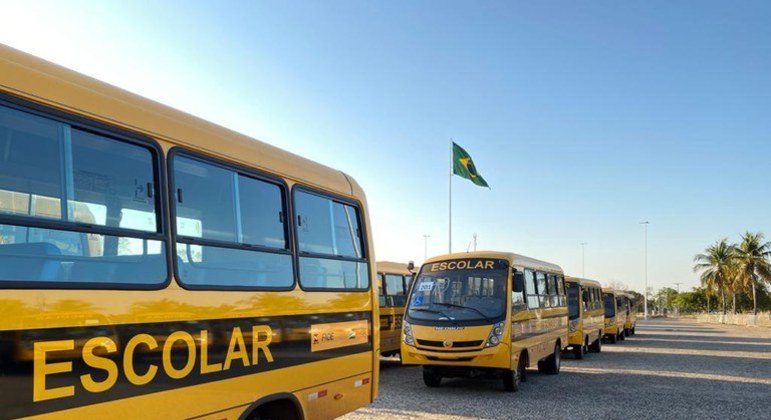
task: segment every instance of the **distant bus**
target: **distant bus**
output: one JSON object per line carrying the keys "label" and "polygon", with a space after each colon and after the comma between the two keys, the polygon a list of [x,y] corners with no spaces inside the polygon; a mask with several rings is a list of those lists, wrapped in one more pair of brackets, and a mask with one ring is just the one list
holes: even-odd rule
{"label": "distant bus", "polygon": [[603,335],[604,321],[602,290],[600,283],[596,281],[571,277],[565,277],[568,303],[569,341],[568,350],[572,350],[577,359],[582,359],[585,353],[589,351],[600,353],[601,349],[601,343]]}
{"label": "distant bus", "polygon": [[406,302],[406,296],[414,279],[414,267],[412,263],[406,264],[391,262],[377,262],[380,314],[380,353],[385,356],[390,356],[400,353],[401,330]]}
{"label": "distant bus", "polygon": [[623,297],[626,301],[626,317],[624,329],[625,335],[626,336],[634,335],[636,326],[637,315],[635,301],[635,296],[628,292],[621,292],[619,295]]}
{"label": "distant bus", "polygon": [[379,356],[375,351],[379,338],[376,278],[366,199],[360,186],[346,174],[4,46],[0,46],[0,372],[0,417],[135,418],[332,418],[371,403],[377,394]]}
{"label": "distant bus", "polygon": [[439,386],[444,377],[460,377],[487,376],[502,380],[504,390],[511,392],[519,389],[520,383],[526,379],[526,368],[537,366],[540,373],[559,374],[561,362],[561,351],[568,345],[567,308],[563,271],[559,266],[511,253],[497,252],[473,252],[451,254],[431,258],[422,266],[411,291],[404,322],[401,351],[402,363],[409,365],[422,365],[424,383],[430,387]]}
{"label": "distant bus", "polygon": [[613,288],[603,288],[602,290],[604,305],[604,318],[605,322],[604,335],[610,342],[615,344],[620,340],[624,340],[624,327],[626,320],[626,309],[621,309],[621,303],[623,300]]}

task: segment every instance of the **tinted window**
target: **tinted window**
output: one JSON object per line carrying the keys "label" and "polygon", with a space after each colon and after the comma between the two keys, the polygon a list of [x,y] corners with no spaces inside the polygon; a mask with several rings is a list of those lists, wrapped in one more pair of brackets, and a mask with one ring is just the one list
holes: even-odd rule
{"label": "tinted window", "polygon": [[359,212],[356,207],[318,194],[297,190],[294,194],[294,203],[297,216],[296,223],[300,253],[306,254],[300,257],[300,281],[303,287],[315,289],[346,289],[363,290],[369,288],[368,266],[364,258]]}
{"label": "tinted window", "polygon": [[155,198],[152,154],[149,150],[125,143],[106,141],[103,137],[90,133],[74,129],[71,132],[74,193],[74,202],[70,201],[69,211],[74,213],[72,217],[76,221],[91,224],[149,231],[158,230],[155,208]]}
{"label": "tinted window", "polygon": [[[54,220],[54,226],[40,227],[25,227],[10,223],[0,225],[0,281],[8,281],[72,283],[132,284],[147,285],[163,283],[166,279],[165,246],[158,221],[157,181],[154,155],[148,148],[75,128],[67,124],[0,106],[0,213]],[[79,222],[78,228],[88,232],[74,232],[73,222]],[[103,227],[113,228],[108,233]]]}
{"label": "tinted window", "polygon": [[229,168],[183,156],[174,156],[174,185],[176,193],[177,260],[180,281],[188,285],[203,287],[278,288],[291,287],[294,283],[292,257],[288,247],[283,220],[284,197],[282,186],[256,179]]}
{"label": "tinted window", "polygon": [[315,194],[299,191],[295,192],[295,206],[298,217],[298,235],[300,252],[304,252],[358,258],[363,258],[361,236],[358,212],[356,208],[350,205],[341,203]]}
{"label": "tinted window", "polygon": [[579,286],[577,283],[569,282],[567,284],[567,290],[568,312],[569,319],[578,319],[580,313],[579,300]]}
{"label": "tinted window", "polygon": [[369,273],[367,264],[361,262],[341,260],[306,257],[300,257],[300,278],[304,287],[311,288],[346,289],[367,289],[369,286]]}
{"label": "tinted window", "polygon": [[540,305],[538,299],[535,280],[535,273],[530,270],[525,270],[525,288],[527,296],[528,307],[532,309],[538,308]]}
{"label": "tinted window", "polygon": [[404,306],[406,302],[404,284],[403,277],[399,275],[386,274],[386,292],[392,301],[392,305],[399,307]]}
{"label": "tinted window", "polygon": [[[205,239],[229,242],[237,242],[235,201],[234,183],[236,175],[232,172],[220,167],[184,157],[178,156],[174,158],[174,180],[177,198],[176,202],[177,230],[177,235],[198,237]],[[198,228],[192,232],[186,224],[188,220],[195,220]]]}
{"label": "tinted window", "polygon": [[61,205],[62,185],[62,164],[60,138],[67,126],[40,117],[0,106],[0,212],[21,215],[57,219],[62,219]]}
{"label": "tinted window", "polygon": [[611,295],[604,295],[605,317],[611,317],[615,316],[615,304],[614,297]]}
{"label": "tinted window", "polygon": [[539,297],[538,298],[540,307],[544,307],[548,306],[548,298],[547,296],[548,292],[547,287],[546,274],[542,272],[536,272],[536,280],[538,293]]}
{"label": "tinted window", "polygon": [[241,241],[245,243],[277,248],[287,248],[288,246],[285,236],[283,218],[282,189],[277,185],[242,176],[239,176],[238,185],[240,208],[240,215],[243,237]]}

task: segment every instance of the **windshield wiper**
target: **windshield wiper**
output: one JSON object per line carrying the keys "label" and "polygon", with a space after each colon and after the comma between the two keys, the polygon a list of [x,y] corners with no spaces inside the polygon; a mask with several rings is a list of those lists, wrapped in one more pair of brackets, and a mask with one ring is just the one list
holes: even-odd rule
{"label": "windshield wiper", "polygon": [[431,309],[423,308],[410,308],[410,310],[425,312],[433,313],[438,314],[443,316],[449,320],[453,320],[454,322],[454,318],[448,315],[441,311]]}
{"label": "windshield wiper", "polygon": [[434,305],[444,305],[444,306],[457,308],[473,310],[474,311],[481,315],[484,319],[492,323],[492,319],[487,316],[480,310],[476,308],[470,306],[466,306],[449,303],[437,302],[433,302]]}

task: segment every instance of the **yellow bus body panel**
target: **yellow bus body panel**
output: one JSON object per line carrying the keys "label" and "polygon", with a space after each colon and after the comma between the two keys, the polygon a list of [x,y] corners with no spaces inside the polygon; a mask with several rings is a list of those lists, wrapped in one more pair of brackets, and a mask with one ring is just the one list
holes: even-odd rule
{"label": "yellow bus body panel", "polygon": [[[258,324],[265,318],[300,316],[310,317],[363,312],[369,320],[366,327],[371,349],[364,352],[188,386],[150,383],[143,385],[143,394],[51,412],[43,416],[66,417],[192,417],[208,413],[215,418],[230,418],[242,412],[254,401],[277,391],[295,393],[308,417],[335,417],[373,401],[378,393],[380,339],[374,253],[366,197],[360,185],[346,174],[262,142],[0,44],[0,93],[153,139],[165,154],[177,147],[271,174],[284,180],[289,190],[297,183],[356,201],[361,208],[371,284],[369,292],[305,292],[298,287],[288,292],[197,291],[182,289],[174,277],[162,290],[3,290],[0,299],[0,333],[13,334],[13,361],[41,363],[31,347],[23,348],[21,339],[27,330],[84,327],[105,327],[103,335],[120,346],[124,345],[113,330],[131,324],[138,334],[145,334],[160,345],[158,349],[136,347],[136,354],[156,355],[159,369],[166,357],[161,350],[168,335],[144,332],[145,325],[168,323],[194,323],[204,331],[219,320],[239,322],[246,320]],[[272,331],[272,343],[311,340],[310,330],[283,325]],[[66,369],[66,360],[79,360],[81,353],[62,351],[48,353],[44,362]],[[329,395],[308,403],[305,391],[320,384],[329,389]],[[210,346],[228,346],[227,337],[211,336]],[[64,387],[56,379],[45,386],[69,392],[70,383]],[[190,349],[199,353],[203,347],[200,338],[194,337]],[[170,352],[186,348],[183,341],[168,347]],[[255,337],[245,330],[240,335],[247,344]],[[75,349],[91,336],[72,339]],[[119,392],[121,382],[103,393]],[[354,386],[352,381],[366,379],[365,384]],[[78,386],[75,395],[89,392]],[[165,226],[171,226],[166,213]],[[121,365],[119,354],[115,364]]]}

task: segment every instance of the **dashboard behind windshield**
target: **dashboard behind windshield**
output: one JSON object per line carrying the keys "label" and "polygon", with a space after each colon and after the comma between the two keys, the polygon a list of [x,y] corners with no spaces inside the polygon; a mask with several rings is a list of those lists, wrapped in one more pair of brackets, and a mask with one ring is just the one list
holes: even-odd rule
{"label": "dashboard behind windshield", "polygon": [[467,260],[456,260],[424,265],[416,280],[409,300],[408,317],[413,321],[462,321],[492,323],[502,318],[506,314],[507,300],[508,264],[506,260],[480,259],[469,259]]}

